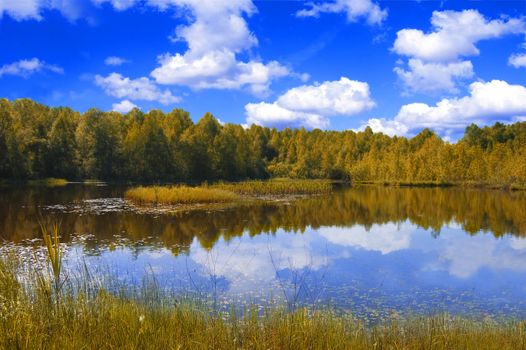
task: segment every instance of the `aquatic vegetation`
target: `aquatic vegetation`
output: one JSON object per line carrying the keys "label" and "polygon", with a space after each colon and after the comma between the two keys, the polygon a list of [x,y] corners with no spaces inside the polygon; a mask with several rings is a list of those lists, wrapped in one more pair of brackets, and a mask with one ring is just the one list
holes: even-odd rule
{"label": "aquatic vegetation", "polygon": [[50,231],[45,224],[41,224],[41,229],[43,241],[47,251],[47,255],[49,264],[51,268],[54,279],[53,281],[55,293],[58,293],[61,287],[61,273],[62,267],[63,253],[60,245],[59,232],[59,227],[58,223],[54,223]]}
{"label": "aquatic vegetation", "polygon": [[214,188],[204,187],[174,186],[148,186],[150,187],[139,186],[125,191],[125,198],[129,199],[138,204],[185,204],[208,203],[222,203],[235,201],[240,199],[239,196],[232,192]]}
{"label": "aquatic vegetation", "polygon": [[49,187],[64,186],[68,184],[68,182],[66,179],[56,178],[45,178],[47,179],[32,180],[28,181],[28,184],[32,186],[47,186]]}
{"label": "aquatic vegetation", "polygon": [[332,189],[332,185],[330,181],[322,180],[283,180],[281,179],[277,181],[248,181],[233,183],[221,183],[212,185],[212,188],[225,190],[240,194],[256,196],[289,195],[295,195],[318,194],[330,193]]}
{"label": "aquatic vegetation", "polygon": [[357,320],[350,314],[342,314],[326,309],[316,311],[300,308],[291,312],[280,306],[269,307],[261,311],[255,306],[236,312],[218,312],[198,303],[168,295],[152,283],[145,283],[139,288],[126,290],[95,282],[87,271],[83,276],[68,279],[55,303],[49,303],[49,296],[36,279],[39,274],[31,266],[22,268],[16,257],[1,257],[0,262],[0,348],[99,349],[116,348],[169,349],[417,349],[522,349],[526,341],[526,324],[520,321],[469,320],[447,315],[440,315],[399,320],[396,316],[385,323],[369,326]]}
{"label": "aquatic vegetation", "polygon": [[222,203],[253,199],[256,197],[270,196],[318,194],[328,193],[332,190],[332,186],[331,182],[323,180],[293,180],[289,181],[250,181],[234,183],[220,183],[212,185],[205,184],[199,187],[181,186],[141,186],[130,189],[125,192],[125,198],[129,199],[138,204],[181,204]]}

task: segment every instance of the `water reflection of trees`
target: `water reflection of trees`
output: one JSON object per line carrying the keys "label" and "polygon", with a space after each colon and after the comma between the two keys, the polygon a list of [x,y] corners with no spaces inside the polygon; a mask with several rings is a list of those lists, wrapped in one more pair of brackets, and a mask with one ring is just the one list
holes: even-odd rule
{"label": "water reflection of trees", "polygon": [[[363,225],[366,229],[375,224],[409,221],[425,229],[429,229],[438,234],[444,225],[451,222],[459,223],[467,233],[474,234],[480,231],[491,232],[497,237],[506,234],[526,236],[526,193],[452,188],[402,188],[366,186],[345,189],[330,196],[313,197],[288,203],[262,204],[229,208],[219,211],[195,211],[170,215],[149,215],[130,212],[116,212],[99,215],[80,215],[73,213],[58,215],[67,242],[73,234],[92,235],[84,242],[87,248],[93,249],[103,242],[112,243],[118,234],[131,244],[156,244],[168,247],[176,254],[187,251],[195,238],[204,248],[210,248],[222,237],[227,240],[247,232],[251,237],[263,232],[274,233],[279,229],[302,233],[307,227]],[[0,202],[0,220],[1,236],[8,241],[20,242],[38,236],[37,207],[43,203],[68,203],[87,198],[99,198],[103,196],[119,196],[119,190],[80,187],[75,189],[35,190],[3,190]]]}

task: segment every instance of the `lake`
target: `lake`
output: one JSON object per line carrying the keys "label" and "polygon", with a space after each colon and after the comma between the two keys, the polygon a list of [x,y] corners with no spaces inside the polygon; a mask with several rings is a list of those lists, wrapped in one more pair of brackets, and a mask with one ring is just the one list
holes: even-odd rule
{"label": "lake", "polygon": [[473,317],[526,317],[526,192],[510,192],[491,190],[452,188],[404,188],[373,186],[338,186],[333,194],[293,200],[229,206],[216,210],[194,210],[172,213],[137,208],[123,199],[124,186],[70,184],[62,187],[34,187],[20,186],[0,188],[0,252],[14,250],[29,257],[40,245],[39,220],[60,222],[67,269],[73,271],[88,266],[93,273],[108,274],[119,283],[134,286],[153,279],[164,289],[176,294],[202,296],[225,308],[234,301],[237,305],[257,304],[262,307],[274,302],[285,302],[291,307],[306,305],[351,311],[356,317],[373,320],[408,314],[430,314],[445,312]]}

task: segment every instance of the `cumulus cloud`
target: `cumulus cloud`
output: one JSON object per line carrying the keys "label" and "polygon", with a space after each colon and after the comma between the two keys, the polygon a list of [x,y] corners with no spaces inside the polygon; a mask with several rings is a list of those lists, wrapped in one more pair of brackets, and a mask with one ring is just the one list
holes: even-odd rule
{"label": "cumulus cloud", "polygon": [[271,103],[259,102],[261,103],[250,103],[245,106],[245,109],[247,117],[246,121],[248,125],[253,124],[274,127],[281,129],[287,127],[304,127],[310,129],[318,128],[323,129],[329,127],[329,121],[322,116],[315,114],[301,112],[287,109],[280,106],[275,102]]}
{"label": "cumulus cloud", "polygon": [[0,77],[4,75],[12,75],[27,78],[36,73],[44,71],[49,71],[54,73],[63,74],[63,69],[56,65],[49,64],[36,58],[30,59],[25,59],[15,62],[8,64],[3,65],[0,69]]}
{"label": "cumulus cloud", "polygon": [[244,16],[251,16],[256,10],[251,0],[222,0],[214,2],[194,0],[148,0],[149,4],[163,10],[174,6],[189,12],[190,23],[186,25],[181,25],[176,28],[174,40],[186,42],[189,48],[185,53],[167,54],[159,56],[159,67],[152,71],[151,75],[159,84],[182,85],[195,89],[213,88],[218,89],[236,89],[247,88],[255,94],[263,94],[267,93],[272,80],[292,73],[288,69],[275,61],[265,63],[259,60],[240,61],[236,56],[258,45],[257,39],[249,29]]}
{"label": "cumulus cloud", "polygon": [[108,3],[112,5],[116,10],[121,11],[125,10],[133,6],[137,3],[137,0],[92,0],[94,4],[100,5],[104,3]]}
{"label": "cumulus cloud", "polygon": [[128,100],[124,100],[118,103],[114,103],[112,106],[112,110],[118,112],[123,113],[127,113],[131,110],[135,108],[138,108],[138,106]]}
{"label": "cumulus cloud", "polygon": [[461,61],[448,63],[430,62],[426,62],[419,59],[413,58],[408,61],[407,70],[401,67],[395,67],[394,70],[402,82],[407,93],[414,93],[412,92],[436,94],[445,91],[452,93],[458,93],[457,83],[461,80],[474,77],[472,61]]}
{"label": "cumulus cloud", "polygon": [[390,136],[401,135],[406,135],[409,130],[409,127],[402,123],[396,120],[390,120],[383,118],[371,118],[366,122],[358,129],[355,131],[363,131],[366,127],[370,127],[374,132],[380,132]]}
{"label": "cumulus cloud", "polygon": [[105,77],[98,75],[95,76],[95,84],[103,88],[106,94],[119,98],[127,98],[133,100],[138,100],[157,101],[163,104],[170,104],[179,102],[180,99],[172,94],[169,90],[160,90],[148,77],[143,77],[135,79],[124,77],[120,74],[116,73],[112,73]]}
{"label": "cumulus cloud", "polygon": [[208,88],[223,89],[239,89],[246,86],[255,94],[265,94],[268,90],[272,79],[284,76],[289,75],[289,70],[274,60],[266,64],[261,62],[253,61],[243,62],[237,61],[234,53],[229,51],[214,51],[205,54],[194,59],[190,58],[186,55],[177,54],[173,55],[164,55],[159,58],[160,67],[156,68],[151,74],[159,84],[182,85],[188,86],[194,89],[204,89]]}
{"label": "cumulus cloud", "polygon": [[454,11],[434,11],[431,18],[432,30],[429,34],[417,29],[403,29],[398,32],[393,48],[397,54],[423,59],[429,61],[438,61],[447,62],[455,60],[461,56],[479,55],[479,51],[475,44],[479,41],[486,39],[497,38],[507,34],[516,34],[525,33],[526,25],[523,19],[506,19],[488,20],[476,10],[465,10],[460,12]]}
{"label": "cumulus cloud", "polygon": [[479,41],[489,39],[501,37],[505,35],[526,33],[526,23],[523,18],[513,18],[488,20],[476,10],[465,10],[463,11],[434,11],[431,18],[432,31],[426,33],[417,29],[403,29],[397,32],[397,36],[392,49],[396,53],[409,58],[407,70],[396,66],[394,70],[405,86],[406,92],[436,93],[441,92],[457,93],[458,89],[456,86],[458,81],[473,76],[473,67],[470,61],[462,60],[461,57],[479,55],[479,49],[475,46]]}
{"label": "cumulus cloud", "polygon": [[349,22],[354,22],[361,18],[365,18],[366,22],[371,25],[380,25],[387,17],[387,10],[382,8],[376,3],[370,0],[335,0],[330,2],[318,3],[309,3],[310,8],[300,10],[295,14],[299,17],[319,17],[320,14],[325,13],[345,13]]}
{"label": "cumulus cloud", "polygon": [[515,121],[526,113],[526,87],[519,85],[512,85],[500,80],[495,80],[488,82],[475,82],[470,85],[470,95],[460,98],[443,99],[434,106],[430,106],[424,103],[413,103],[402,106],[394,120],[378,119],[371,119],[361,127],[369,126],[375,131],[387,131],[391,134],[403,135],[416,130],[427,127],[447,135],[461,132],[464,128],[472,123],[484,125],[497,121]]}
{"label": "cumulus cloud", "polygon": [[371,97],[368,83],[356,81],[343,77],[337,81],[327,81],[320,84],[302,86],[290,89],[282,95],[273,103],[250,103],[245,106],[247,118],[247,124],[254,124],[280,128],[287,127],[327,128],[330,123],[328,117],[340,115],[349,116],[357,114],[373,108],[375,104]]}
{"label": "cumulus cloud", "polygon": [[526,68],[526,53],[524,54],[518,54],[510,56],[508,63],[512,66],[516,68],[522,68],[520,67]]}
{"label": "cumulus cloud", "polygon": [[89,21],[90,17],[86,17],[90,4],[89,0],[4,0],[0,2],[0,19],[5,14],[18,21],[27,20],[37,20],[39,21],[43,19],[42,13],[47,10],[57,10],[66,18],[71,21],[75,21],[78,19],[83,17]]}
{"label": "cumulus cloud", "polygon": [[40,1],[36,0],[30,0],[18,1],[0,1],[0,17],[1,19],[5,13],[14,19],[19,21],[29,19],[34,19],[38,20],[42,19],[40,12]]}
{"label": "cumulus cloud", "polygon": [[125,63],[129,62],[129,60],[120,57],[114,56],[108,56],[104,61],[104,62],[106,65],[115,66],[119,66]]}
{"label": "cumulus cloud", "polygon": [[304,85],[289,90],[278,98],[277,103],[285,108],[303,112],[312,113],[323,115],[351,115],[359,113],[365,110],[373,108],[375,104],[370,95],[369,85],[366,82],[354,81],[343,76],[339,81],[327,81],[317,85]]}

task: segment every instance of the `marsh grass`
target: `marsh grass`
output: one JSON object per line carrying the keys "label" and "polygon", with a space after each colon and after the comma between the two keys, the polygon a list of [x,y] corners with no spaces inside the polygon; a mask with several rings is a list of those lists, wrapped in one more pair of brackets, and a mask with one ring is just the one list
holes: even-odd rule
{"label": "marsh grass", "polygon": [[51,225],[51,229],[48,229],[47,225],[40,223],[42,237],[44,244],[46,248],[47,256],[47,261],[49,264],[53,277],[53,283],[55,295],[59,295],[60,290],[62,286],[61,275],[63,255],[62,249],[60,245],[59,230],[59,223],[54,223]]}
{"label": "marsh grass", "polygon": [[328,193],[332,190],[332,186],[331,182],[323,180],[291,180],[289,181],[282,180],[278,181],[249,181],[234,183],[220,183],[211,185],[205,184],[198,187],[193,187],[181,185],[177,186],[141,186],[132,188],[126,191],[124,197],[138,204],[164,204],[168,205],[181,204],[197,204],[220,203],[238,202],[257,199],[263,197],[320,194]]}
{"label": "marsh grass", "polygon": [[450,182],[446,181],[391,181],[387,180],[385,181],[356,181],[353,183],[360,185],[378,185],[400,187],[452,187],[475,188],[487,189],[504,190],[519,191],[526,190],[526,184],[518,183],[507,183],[509,184],[487,182],[475,181]]}
{"label": "marsh grass", "polygon": [[28,181],[28,185],[33,186],[44,186],[51,187],[64,186],[68,184],[68,182],[66,179],[54,178],[45,178],[47,179],[30,180]]}
{"label": "marsh grass", "polygon": [[138,204],[185,204],[208,203],[224,203],[239,200],[239,196],[234,193],[224,190],[206,187],[172,186],[151,186],[147,187],[141,186],[130,189],[125,192],[125,198],[129,199]]}
{"label": "marsh grass", "polygon": [[224,190],[244,195],[257,196],[290,195],[326,194],[332,192],[332,185],[330,181],[324,180],[290,180],[281,179],[274,181],[249,181],[234,183],[219,183],[212,186],[212,188]]}

